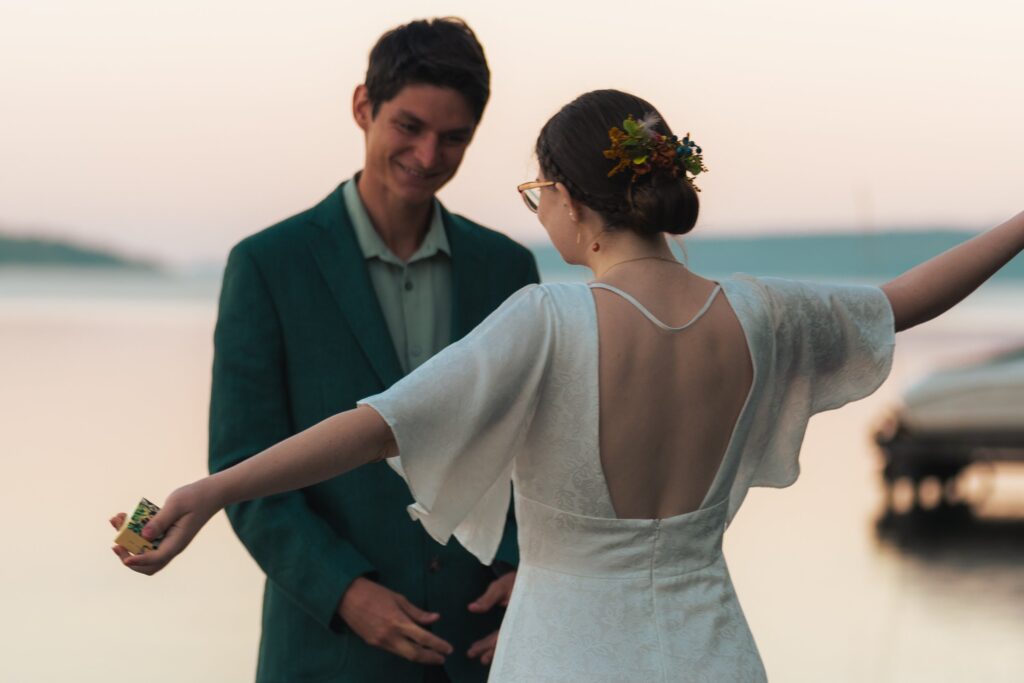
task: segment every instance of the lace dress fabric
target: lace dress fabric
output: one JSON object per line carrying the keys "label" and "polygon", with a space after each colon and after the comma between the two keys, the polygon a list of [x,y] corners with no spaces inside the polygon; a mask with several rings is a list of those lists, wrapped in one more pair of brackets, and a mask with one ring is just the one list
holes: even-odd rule
{"label": "lace dress fabric", "polygon": [[599,455],[598,334],[594,298],[586,284],[532,285],[518,292],[467,337],[443,351],[386,392],[365,399],[392,428],[401,454],[388,462],[406,480],[416,501],[408,510],[442,544],[453,535],[486,565],[493,561],[514,487],[521,559],[514,592],[502,626],[489,680],[499,682],[764,681],[765,671],[735,593],[721,549],[723,534],[751,486],[787,487],[797,478],[799,449],[810,415],[871,394],[889,374],[894,338],[892,313],[885,295],[874,287],[818,285],[775,279],[737,277],[721,281],[721,289],[742,326],[754,366],[754,381],[713,484],[698,510],[664,519],[617,519]]}

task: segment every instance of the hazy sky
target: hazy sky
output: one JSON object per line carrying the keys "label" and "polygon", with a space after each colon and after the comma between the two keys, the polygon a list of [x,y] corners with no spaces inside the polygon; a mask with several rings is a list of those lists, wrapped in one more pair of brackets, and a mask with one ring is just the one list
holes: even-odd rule
{"label": "hazy sky", "polygon": [[514,186],[536,174],[530,150],[545,118],[576,95],[599,86],[631,90],[655,103],[676,131],[691,131],[703,146],[710,173],[701,179],[703,210],[699,231],[709,235],[824,229],[938,225],[983,228],[1024,208],[1024,5],[1015,0],[959,2],[940,0],[834,2],[783,0],[705,0],[701,2],[389,2],[189,0],[0,0],[0,228],[61,234],[173,261],[221,260],[236,240],[317,202],[362,164],[362,138],[350,115],[351,91],[364,75],[368,51],[381,32],[416,17],[450,15],[466,17],[485,46],[493,74],[491,102],[459,174],[440,195],[449,208],[529,242],[544,240],[543,232],[515,195]]}

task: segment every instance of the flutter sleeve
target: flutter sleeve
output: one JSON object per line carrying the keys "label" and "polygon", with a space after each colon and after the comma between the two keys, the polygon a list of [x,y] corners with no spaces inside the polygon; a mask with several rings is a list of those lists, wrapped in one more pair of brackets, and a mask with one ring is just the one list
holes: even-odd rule
{"label": "flutter sleeve", "polygon": [[408,507],[411,518],[419,520],[434,539],[443,544],[453,535],[484,564],[491,564],[503,534],[510,501],[512,465],[530,427],[553,341],[553,319],[543,287],[531,284],[513,295],[466,337],[451,345],[384,392],[358,402],[376,409],[392,430],[400,453],[387,461],[407,483],[416,502]]}
{"label": "flutter sleeve", "polygon": [[820,284],[772,278],[750,279],[750,296],[741,298],[751,320],[757,320],[752,333],[758,372],[754,389],[756,402],[750,418],[748,437],[731,496],[730,517],[735,513],[750,486],[784,487],[794,483],[799,474],[799,454],[809,419],[813,415],[868,396],[880,386],[890,372],[895,342],[894,320],[891,306],[883,290],[873,286]]}
{"label": "flutter sleeve", "polygon": [[875,286],[822,284],[765,278],[769,290],[775,331],[776,368],[784,372],[790,383],[805,383],[812,414],[833,409],[872,394],[889,375],[894,348],[894,319],[890,303],[882,290]]}

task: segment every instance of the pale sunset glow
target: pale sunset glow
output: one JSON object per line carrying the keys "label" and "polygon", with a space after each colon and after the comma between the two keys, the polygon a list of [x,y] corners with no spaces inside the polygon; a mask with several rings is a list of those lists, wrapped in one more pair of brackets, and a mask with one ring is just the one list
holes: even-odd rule
{"label": "pale sunset glow", "polygon": [[[285,0],[0,0],[0,474],[0,534],[7,552],[0,564],[0,682],[96,683],[141,675],[150,683],[310,680],[363,680],[372,668],[443,680],[369,648],[402,645],[413,658],[441,659],[435,638],[452,638],[446,677],[472,681],[495,639],[458,626],[499,624],[460,591],[518,582],[496,661],[562,667],[585,680],[702,677],[693,666],[765,667],[772,682],[1024,681],[1024,431],[1024,257],[1024,131],[1024,3],[1020,0],[557,0],[553,2]],[[125,568],[109,516],[146,498],[173,515],[177,487],[348,408],[369,395],[378,437],[318,436],[319,468],[354,444],[439,458],[432,493],[415,495],[439,526],[473,511],[459,531],[502,522],[511,462],[526,519],[522,577],[471,565],[406,525],[406,487],[384,462],[232,520],[219,512],[171,569],[149,578]],[[608,87],[650,100],[680,138],[689,132],[702,149],[701,213],[680,268],[656,242],[613,232],[603,217],[544,187],[542,205],[525,206],[516,186],[536,178],[535,139],[548,118],[581,93]],[[461,230],[456,220],[418,243],[393,201],[426,202],[458,161],[473,114],[452,91],[404,89],[372,121],[360,88],[359,117],[371,140],[364,186],[347,185],[311,224],[296,221],[227,255],[238,241],[318,204],[364,165],[364,136],[351,111],[373,45],[384,32],[418,18],[461,16],[476,32],[492,68],[491,97],[459,170],[438,196],[449,209],[530,245],[543,286],[533,289],[529,252]],[[713,487],[695,516],[612,506],[616,466],[637,500]],[[677,230],[685,213],[671,191],[623,221]],[[551,157],[582,175],[605,168],[602,122],[594,148]],[[1002,270],[945,315],[891,337],[890,332],[935,313],[1016,253]],[[430,415],[408,420],[376,405],[403,392]],[[434,364],[425,362],[521,287],[508,304]],[[695,316],[697,325],[662,334],[630,302],[674,327]],[[722,536],[725,497],[744,506]],[[589,116],[562,118],[558,132],[587,129]],[[534,481],[558,493],[529,502]],[[425,370],[377,394],[422,362]]]}
{"label": "pale sunset glow", "polygon": [[1024,103],[1021,4],[994,0],[963,3],[926,1],[820,3],[807,0],[703,2],[440,3],[260,2],[178,0],[174,2],[40,0],[0,5],[0,156],[0,230],[56,234],[178,263],[221,260],[238,239],[317,202],[362,164],[362,140],[351,116],[351,91],[363,79],[368,51],[380,32],[416,17],[462,15],[483,41],[492,70],[493,97],[460,172],[440,195],[450,208],[530,243],[544,241],[543,231],[517,198],[515,184],[533,177],[532,148],[538,129],[557,108],[588,88],[615,87],[635,92],[656,104],[677,132],[692,131],[704,148],[710,173],[701,179],[704,212],[697,234],[717,235],[895,227],[988,227],[1021,209]]}

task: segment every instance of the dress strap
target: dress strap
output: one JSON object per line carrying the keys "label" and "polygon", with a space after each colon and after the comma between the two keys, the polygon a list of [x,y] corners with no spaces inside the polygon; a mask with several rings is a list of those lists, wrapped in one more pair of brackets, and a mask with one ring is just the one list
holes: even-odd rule
{"label": "dress strap", "polygon": [[653,315],[650,311],[631,295],[611,285],[603,283],[589,283],[588,286],[593,289],[595,288],[604,289],[616,293],[637,308],[641,313],[662,330],[670,332],[683,331],[698,321],[709,309],[718,293],[721,289],[721,285],[716,285],[703,306],[700,310],[690,321],[679,327],[675,327],[667,325]]}

